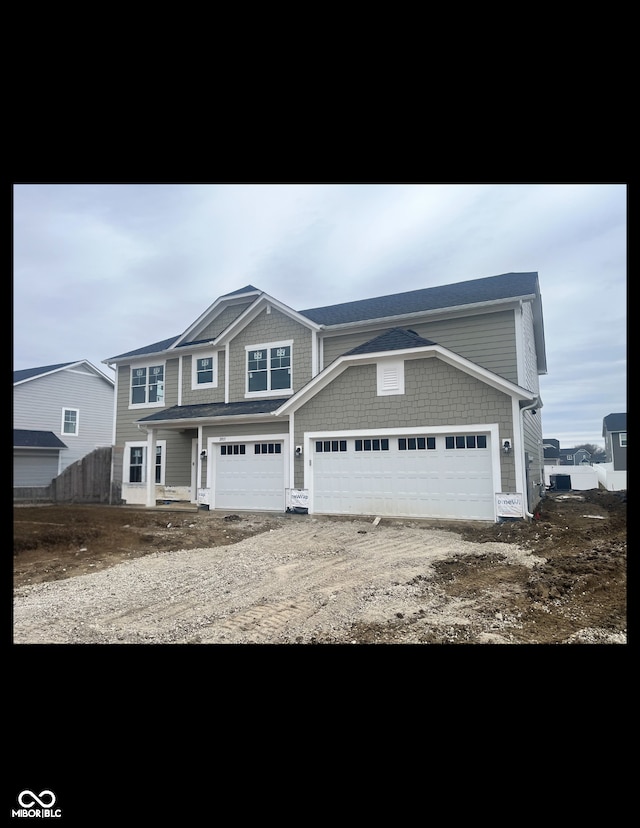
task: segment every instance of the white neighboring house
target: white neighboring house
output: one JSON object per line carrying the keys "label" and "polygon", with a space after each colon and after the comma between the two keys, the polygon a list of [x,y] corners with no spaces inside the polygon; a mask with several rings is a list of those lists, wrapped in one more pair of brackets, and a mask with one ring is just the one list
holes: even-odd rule
{"label": "white neighboring house", "polygon": [[13,487],[46,486],[66,468],[95,449],[112,445],[114,413],[114,381],[86,360],[13,371],[13,426],[14,442]]}

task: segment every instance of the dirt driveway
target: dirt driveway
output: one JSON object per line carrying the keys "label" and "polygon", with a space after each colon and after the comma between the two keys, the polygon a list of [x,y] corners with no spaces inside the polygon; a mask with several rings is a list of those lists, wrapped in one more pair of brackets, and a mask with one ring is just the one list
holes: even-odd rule
{"label": "dirt driveway", "polygon": [[494,524],[388,520],[374,521],[284,514],[222,514],[176,508],[151,510],[110,506],[39,506],[14,508],[14,643],[257,644],[411,644],[626,643],[626,494],[594,490],[547,496],[535,520]]}

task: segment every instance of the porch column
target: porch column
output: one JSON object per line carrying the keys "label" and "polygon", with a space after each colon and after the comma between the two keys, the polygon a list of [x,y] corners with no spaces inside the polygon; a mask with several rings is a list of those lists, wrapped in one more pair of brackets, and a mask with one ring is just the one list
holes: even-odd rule
{"label": "porch column", "polygon": [[155,479],[156,443],[156,430],[152,427],[148,429],[147,440],[146,465],[146,479],[147,483],[146,498],[146,507],[152,507],[156,505]]}

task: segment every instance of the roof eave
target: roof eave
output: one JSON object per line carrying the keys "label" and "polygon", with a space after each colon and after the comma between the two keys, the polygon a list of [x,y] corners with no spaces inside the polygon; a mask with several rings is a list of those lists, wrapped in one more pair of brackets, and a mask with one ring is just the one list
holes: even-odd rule
{"label": "roof eave", "polygon": [[511,305],[515,306],[522,301],[530,301],[538,298],[535,293],[495,300],[490,300],[483,302],[471,303],[463,305],[454,305],[436,309],[417,311],[409,313],[383,317],[369,318],[350,322],[331,324],[321,324],[321,330],[330,332],[382,324],[386,325],[391,323],[426,317],[447,316],[460,314],[466,315],[473,310],[481,312],[489,308],[499,306],[500,308]]}
{"label": "roof eave", "polygon": [[202,417],[193,418],[158,420],[149,421],[139,420],[135,421],[135,424],[142,428],[157,427],[164,427],[196,428],[199,426],[221,423],[225,424],[270,419],[276,412],[261,412],[263,413],[250,414],[202,416]]}

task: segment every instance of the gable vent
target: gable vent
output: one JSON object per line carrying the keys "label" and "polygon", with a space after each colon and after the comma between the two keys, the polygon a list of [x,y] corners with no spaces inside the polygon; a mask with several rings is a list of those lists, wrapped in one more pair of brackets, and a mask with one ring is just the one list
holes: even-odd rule
{"label": "gable vent", "polygon": [[404,394],[404,360],[396,360],[390,361],[387,360],[377,363],[377,392],[378,396],[385,395]]}
{"label": "gable vent", "polygon": [[382,375],[382,391],[395,390],[399,389],[399,376],[397,366],[392,368],[383,368]]}

